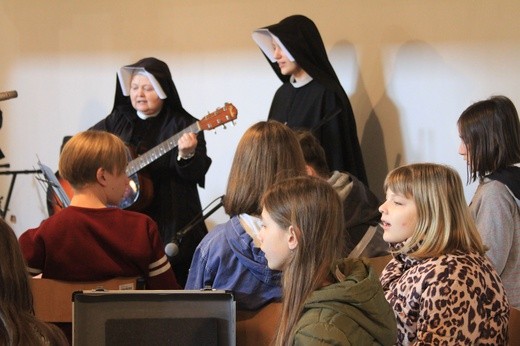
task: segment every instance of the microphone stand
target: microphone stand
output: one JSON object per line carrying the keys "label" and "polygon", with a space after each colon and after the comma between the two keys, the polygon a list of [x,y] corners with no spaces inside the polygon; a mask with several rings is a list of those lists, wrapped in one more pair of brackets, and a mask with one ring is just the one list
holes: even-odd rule
{"label": "microphone stand", "polygon": [[[224,194],[211,202],[204,209],[199,216],[197,216],[181,230],[176,233],[171,240],[165,247],[165,252],[169,257],[173,257],[177,255],[179,250],[178,247],[181,242],[183,237],[190,231],[194,228],[194,226],[205,220],[217,210],[223,206],[223,202]],[[205,214],[203,213],[206,208],[210,205],[220,199],[219,203],[209,211]]]}
{"label": "microphone stand", "polygon": [[340,108],[338,108],[336,109],[325,117],[316,125],[310,130],[313,134],[314,133],[325,124],[340,113],[342,109]]}
{"label": "microphone stand", "polygon": [[182,238],[184,236],[197,224],[205,220],[217,210],[221,207],[223,206],[223,200],[222,202],[224,196],[222,195],[213,201],[212,203],[216,201],[218,199],[220,199],[220,202],[214,207],[209,211],[207,213],[197,217],[194,219],[180,231],[176,233],[176,238],[177,238],[179,242]]}

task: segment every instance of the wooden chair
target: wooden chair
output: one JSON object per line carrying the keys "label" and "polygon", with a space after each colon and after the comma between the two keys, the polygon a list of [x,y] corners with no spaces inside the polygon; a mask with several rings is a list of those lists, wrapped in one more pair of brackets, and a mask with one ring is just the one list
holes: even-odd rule
{"label": "wooden chair", "polygon": [[385,267],[392,258],[392,255],[386,255],[384,256],[367,258],[369,264],[373,267],[376,274],[379,277]]}
{"label": "wooden chair", "polygon": [[520,310],[512,307],[510,309],[509,331],[509,345],[513,346],[520,345]]}
{"label": "wooden chair", "polygon": [[136,289],[137,285],[137,277],[131,277],[129,278],[116,278],[104,281],[84,282],[71,282],[40,278],[35,278],[31,280],[33,299],[33,303],[36,317],[45,322],[72,322],[72,294],[77,291],[99,289],[113,290],[130,289]]}
{"label": "wooden chair", "polygon": [[72,282],[40,278],[32,278],[31,285],[33,297],[33,305],[36,317],[45,322],[52,323],[61,329],[65,335],[71,346],[72,344],[72,299],[73,293],[77,291],[102,289],[109,290],[136,289],[138,277],[130,277],[126,278],[116,278],[104,281],[82,282]]}
{"label": "wooden chair", "polygon": [[236,346],[265,346],[270,345],[275,336],[278,324],[280,319],[282,303],[277,302],[275,303],[271,303],[260,309],[255,311],[249,311],[241,310],[237,311],[236,326]]}

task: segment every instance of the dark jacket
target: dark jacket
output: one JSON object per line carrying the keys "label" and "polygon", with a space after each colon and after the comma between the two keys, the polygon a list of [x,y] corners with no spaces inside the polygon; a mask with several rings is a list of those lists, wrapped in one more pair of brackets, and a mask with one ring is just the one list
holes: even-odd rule
{"label": "dark jacket", "polygon": [[346,251],[345,256],[347,256],[360,242],[371,225],[377,227],[376,232],[361,255],[365,257],[376,257],[388,254],[388,244],[384,241],[382,228],[378,225],[381,215],[378,209],[381,204],[379,200],[364,184],[351,174],[344,172],[334,171],[328,181],[334,188],[340,196],[343,203],[343,207],[345,222]]}

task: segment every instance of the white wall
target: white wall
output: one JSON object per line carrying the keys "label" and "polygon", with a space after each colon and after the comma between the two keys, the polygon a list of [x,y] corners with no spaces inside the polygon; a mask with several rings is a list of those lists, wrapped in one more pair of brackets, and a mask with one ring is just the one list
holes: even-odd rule
{"label": "white wall", "polygon": [[[146,56],[156,56],[169,64],[184,107],[198,118],[229,100],[240,110],[237,126],[206,133],[208,148],[213,164],[207,175],[207,187],[200,191],[204,206],[224,192],[230,164],[238,139],[250,125],[266,118],[272,96],[280,83],[249,35],[256,28],[274,23],[291,14],[305,14],[314,20],[321,32],[331,60],[352,103],[357,120],[358,131],[372,190],[382,197],[382,182],[388,170],[400,164],[422,161],[445,163],[454,166],[465,180],[465,164],[457,154],[458,136],[455,124],[460,113],[471,103],[494,94],[506,94],[520,107],[520,23],[516,15],[520,10],[520,2],[513,0],[494,1],[390,0],[287,0],[283,2],[268,0],[158,0],[152,1],[0,0],[0,91],[18,90],[19,98],[0,102],[4,122],[0,134],[0,147],[6,155],[0,164],[10,163],[10,170],[30,170],[36,168],[37,156],[54,170],[57,166],[59,149],[63,136],[84,130],[108,114],[112,107],[117,68]],[[18,234],[39,224],[46,216],[44,192],[33,174],[17,175],[6,219]],[[11,176],[0,176],[0,207],[4,209]],[[221,210],[208,219],[209,226],[226,219]],[[466,188],[466,198],[470,197],[474,188],[473,184]]]}

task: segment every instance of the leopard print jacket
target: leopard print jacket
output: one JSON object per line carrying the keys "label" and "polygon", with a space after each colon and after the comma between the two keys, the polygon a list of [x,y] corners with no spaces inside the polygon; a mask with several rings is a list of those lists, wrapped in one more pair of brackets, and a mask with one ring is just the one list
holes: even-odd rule
{"label": "leopard print jacket", "polygon": [[460,252],[432,258],[417,260],[402,254],[396,255],[385,268],[381,276],[381,281],[386,297],[393,309],[396,317],[398,330],[398,345],[506,345],[509,315],[509,305],[501,280],[487,258],[475,253],[468,254]]}

